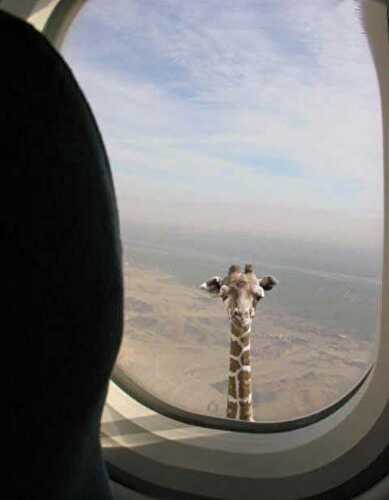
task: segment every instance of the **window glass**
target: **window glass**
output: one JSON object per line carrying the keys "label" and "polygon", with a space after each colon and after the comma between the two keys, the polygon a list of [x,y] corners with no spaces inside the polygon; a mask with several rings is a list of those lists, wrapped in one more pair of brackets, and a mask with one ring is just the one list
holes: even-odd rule
{"label": "window glass", "polygon": [[374,359],[380,286],[383,205],[382,140],[378,86],[369,47],[359,20],[358,4],[352,0],[287,0],[147,0],[88,0],[70,29],[62,49],[94,110],[108,150],[118,200],[124,256],[125,290],[125,328],[117,367],[148,392],[177,407],[199,414],[225,417],[230,366],[230,322],[223,301],[198,287],[212,276],[224,277],[230,265],[252,263],[258,277],[274,275],[279,282],[257,305],[251,333],[251,369],[254,419],[261,422],[294,419],[318,410],[334,402],[356,384]]}

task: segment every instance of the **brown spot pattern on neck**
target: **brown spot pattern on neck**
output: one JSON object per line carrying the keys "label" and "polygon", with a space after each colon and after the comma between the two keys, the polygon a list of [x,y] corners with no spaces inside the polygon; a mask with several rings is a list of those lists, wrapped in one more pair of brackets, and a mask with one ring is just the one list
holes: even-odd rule
{"label": "brown spot pattern on neck", "polygon": [[231,323],[230,361],[229,368],[228,398],[227,407],[227,417],[229,418],[249,421],[253,421],[252,396],[251,365],[250,352],[250,329],[243,331]]}

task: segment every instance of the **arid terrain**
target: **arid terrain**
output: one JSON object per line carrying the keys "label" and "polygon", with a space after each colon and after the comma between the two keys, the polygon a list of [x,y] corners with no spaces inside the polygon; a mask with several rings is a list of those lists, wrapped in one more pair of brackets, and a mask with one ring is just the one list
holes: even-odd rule
{"label": "arid terrain", "polygon": [[[117,366],[145,389],[169,403],[192,412],[224,417],[226,408],[227,374],[229,347],[229,326],[221,300],[210,297],[196,287],[185,285],[170,274],[148,267],[132,263],[127,260],[125,264],[125,325],[123,341]],[[277,421],[296,418],[308,414],[326,406],[342,396],[357,383],[372,361],[374,344],[369,340],[353,336],[342,329],[324,326],[307,320],[300,316],[288,314],[283,308],[269,302],[265,299],[258,307],[252,335],[253,388],[254,392],[254,416],[257,421]]]}

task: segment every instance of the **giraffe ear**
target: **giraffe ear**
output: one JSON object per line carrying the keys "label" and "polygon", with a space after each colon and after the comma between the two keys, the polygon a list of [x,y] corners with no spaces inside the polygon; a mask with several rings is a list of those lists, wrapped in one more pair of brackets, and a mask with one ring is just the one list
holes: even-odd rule
{"label": "giraffe ear", "polygon": [[278,281],[272,276],[267,276],[260,279],[259,280],[259,285],[266,291],[268,291],[278,284]]}
{"label": "giraffe ear", "polygon": [[200,285],[201,289],[205,290],[214,295],[218,295],[220,291],[222,283],[222,278],[215,276]]}

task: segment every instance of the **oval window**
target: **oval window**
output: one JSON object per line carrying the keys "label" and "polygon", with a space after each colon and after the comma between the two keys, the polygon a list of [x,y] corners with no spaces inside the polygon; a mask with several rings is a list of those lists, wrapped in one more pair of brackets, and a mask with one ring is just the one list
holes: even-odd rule
{"label": "oval window", "polygon": [[[251,399],[254,421],[275,422],[298,418],[326,407],[346,393],[359,381],[374,359],[380,286],[383,200],[382,145],[379,96],[376,74],[354,0],[335,1],[201,0],[192,3],[177,0],[121,1],[89,0],[68,32],[63,51],[92,105],[108,149],[118,201],[124,257],[125,289],[125,334],[116,369],[124,384],[137,384],[144,391],[177,408],[194,414],[226,418],[227,395],[236,381],[232,363],[231,323],[244,325],[243,315],[255,311],[250,338],[251,390],[240,396]],[[224,279],[231,264],[254,265],[259,293],[254,304],[251,289],[228,282],[209,281],[214,275]],[[220,294],[220,286],[227,283],[229,296],[225,301],[198,287],[206,280]],[[272,291],[261,278],[274,275],[279,283]]]}

